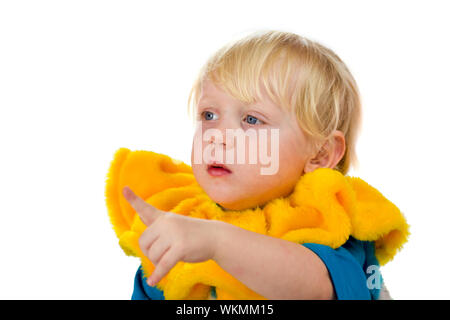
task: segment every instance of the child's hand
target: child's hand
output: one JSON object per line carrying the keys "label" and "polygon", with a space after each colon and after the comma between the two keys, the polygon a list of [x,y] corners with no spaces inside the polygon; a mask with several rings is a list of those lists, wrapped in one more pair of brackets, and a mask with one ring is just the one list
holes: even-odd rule
{"label": "child's hand", "polygon": [[147,281],[148,285],[155,285],[175,266],[178,261],[193,262],[202,262],[213,258],[215,253],[215,233],[217,221],[193,218],[169,212],[162,211],[149,204],[138,196],[128,187],[123,187],[123,193],[124,197],[131,205],[139,215],[143,223],[149,227],[142,234],[139,240],[139,244],[142,251],[152,262],[155,266],[154,271]]}

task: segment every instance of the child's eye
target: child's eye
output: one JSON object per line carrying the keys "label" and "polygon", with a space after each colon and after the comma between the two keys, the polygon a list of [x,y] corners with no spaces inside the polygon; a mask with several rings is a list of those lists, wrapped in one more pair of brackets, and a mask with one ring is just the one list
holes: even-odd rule
{"label": "child's eye", "polygon": [[213,112],[207,111],[205,111],[201,113],[202,119],[209,120],[217,120],[213,118],[215,114]]}
{"label": "child's eye", "polygon": [[259,121],[259,124],[263,124],[263,122],[257,118],[250,115],[246,115],[248,116],[245,119],[247,122],[248,123],[253,125],[258,124],[257,122]]}

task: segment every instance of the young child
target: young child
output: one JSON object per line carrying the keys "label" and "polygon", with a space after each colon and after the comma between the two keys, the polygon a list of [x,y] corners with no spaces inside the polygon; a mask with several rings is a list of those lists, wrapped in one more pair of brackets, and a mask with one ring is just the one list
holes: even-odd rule
{"label": "young child", "polygon": [[[279,299],[378,299],[383,285],[378,266],[390,260],[406,241],[409,228],[399,210],[376,190],[357,178],[345,177],[350,167],[357,164],[355,146],[361,123],[361,103],[356,83],[348,69],[336,54],[324,46],[293,33],[276,31],[254,33],[226,45],[211,56],[200,72],[189,97],[189,108],[196,126],[192,148],[191,167],[163,155],[142,151],[134,153],[124,149],[117,153],[110,170],[106,194],[110,216],[123,248],[127,253],[141,257],[142,263],[136,275],[132,299],[161,299],[174,298],[211,299],[256,298]],[[243,156],[245,161],[235,161],[234,155]],[[134,170],[124,178],[126,170]]]}

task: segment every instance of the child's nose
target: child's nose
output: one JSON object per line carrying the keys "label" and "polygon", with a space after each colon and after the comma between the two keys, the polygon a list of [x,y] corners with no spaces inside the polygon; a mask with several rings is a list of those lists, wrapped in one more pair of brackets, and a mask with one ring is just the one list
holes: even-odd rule
{"label": "child's nose", "polygon": [[241,129],[239,123],[233,123],[233,121],[228,119],[227,121],[222,121],[215,126],[214,130],[217,130],[217,133],[220,133],[219,136],[213,134],[209,140],[210,143],[215,143],[218,145],[215,147],[221,147],[225,146],[227,150],[234,147],[235,141],[235,136],[234,132],[238,129]]}
{"label": "child's nose", "polygon": [[218,137],[217,135],[212,135],[208,141],[209,143],[214,145],[214,147],[221,147],[221,148],[225,147],[225,149],[230,149],[233,147],[234,143],[233,138],[231,137],[226,138],[226,132],[224,131],[220,131],[220,135],[222,136]]}

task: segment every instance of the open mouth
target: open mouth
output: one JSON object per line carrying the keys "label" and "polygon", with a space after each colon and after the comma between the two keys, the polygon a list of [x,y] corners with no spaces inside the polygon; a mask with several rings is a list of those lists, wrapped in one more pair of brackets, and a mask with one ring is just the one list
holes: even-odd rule
{"label": "open mouth", "polygon": [[222,176],[226,175],[231,174],[231,170],[228,169],[228,168],[221,164],[213,163],[215,164],[212,164],[208,165],[207,169],[208,173],[212,176]]}

